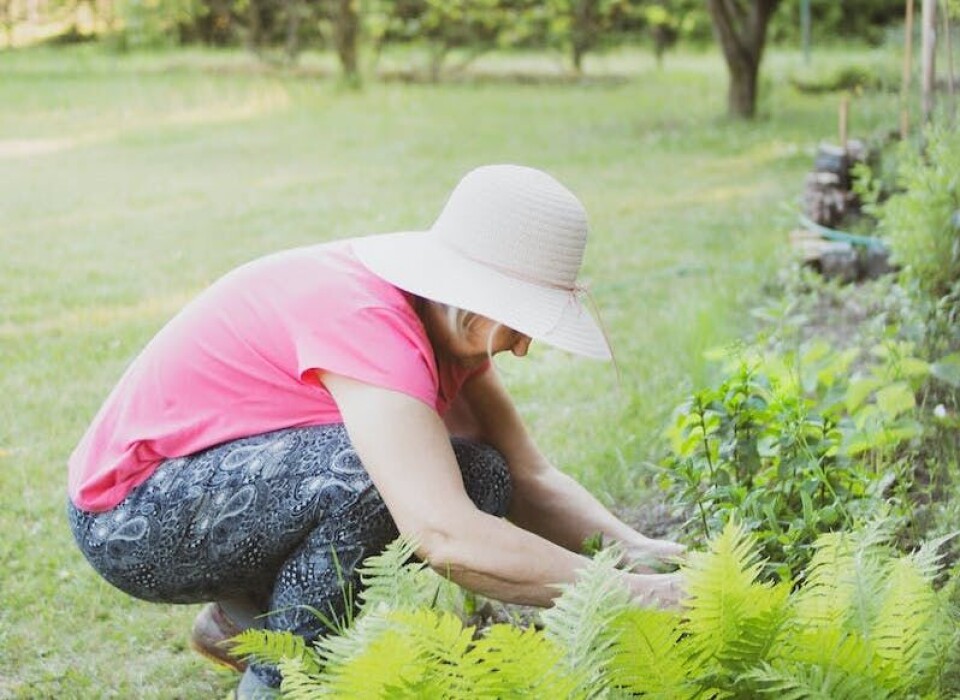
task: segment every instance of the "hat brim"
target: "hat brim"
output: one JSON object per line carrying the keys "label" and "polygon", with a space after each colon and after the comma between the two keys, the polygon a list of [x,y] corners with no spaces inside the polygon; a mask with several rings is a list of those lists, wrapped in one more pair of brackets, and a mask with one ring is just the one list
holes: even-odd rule
{"label": "hat brim", "polygon": [[440,241],[430,231],[411,231],[374,235],[356,239],[352,243],[354,252],[362,263],[375,274],[399,288],[419,296],[480,314],[537,340],[578,355],[608,361],[612,355],[604,334],[597,322],[574,291],[548,287],[514,277],[470,260]]}

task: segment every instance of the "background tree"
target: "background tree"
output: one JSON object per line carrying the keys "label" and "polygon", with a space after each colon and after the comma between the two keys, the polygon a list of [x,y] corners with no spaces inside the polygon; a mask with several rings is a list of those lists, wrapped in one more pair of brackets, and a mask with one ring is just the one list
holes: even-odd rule
{"label": "background tree", "polygon": [[392,3],[381,3],[392,7],[388,9],[388,28],[384,37],[384,42],[403,43],[421,43],[426,46],[428,55],[427,74],[432,81],[439,80],[445,62],[453,50],[461,50],[466,54],[457,69],[462,68],[480,55],[497,47],[501,41],[501,34],[511,21],[509,0],[398,0]]}
{"label": "background tree", "polygon": [[730,74],[728,93],[728,112],[732,117],[748,119],[755,117],[758,88],[758,76],[766,41],[767,27],[781,0],[706,0],[717,39],[721,46]]}
{"label": "background tree", "polygon": [[[829,2],[815,1],[810,3],[813,39],[847,38],[864,40],[875,45],[882,43],[889,28],[900,23],[903,19],[905,0],[844,0],[840,2]],[[802,0],[782,0],[780,7],[771,21],[769,29],[769,40],[773,42],[796,41],[800,39],[800,8]]]}
{"label": "background tree", "polygon": [[13,44],[13,36],[14,16],[12,4],[12,0],[0,0],[0,27],[3,31],[3,41],[0,47],[11,47]]}
{"label": "background tree", "polygon": [[696,41],[704,37],[699,36],[701,27],[706,24],[709,35],[709,22],[701,0],[655,0],[643,4],[640,12],[653,45],[658,67],[662,67],[664,54],[682,39]]}
{"label": "background tree", "polygon": [[578,74],[582,73],[584,56],[588,53],[594,51],[604,43],[612,41],[614,36],[641,27],[643,19],[640,3],[635,0],[550,0],[547,4],[549,15],[547,43],[569,51],[573,69]]}
{"label": "background tree", "polygon": [[333,0],[332,25],[333,43],[339,59],[343,76],[349,83],[358,83],[360,75],[358,55],[359,51],[358,47],[361,23],[358,0]]}

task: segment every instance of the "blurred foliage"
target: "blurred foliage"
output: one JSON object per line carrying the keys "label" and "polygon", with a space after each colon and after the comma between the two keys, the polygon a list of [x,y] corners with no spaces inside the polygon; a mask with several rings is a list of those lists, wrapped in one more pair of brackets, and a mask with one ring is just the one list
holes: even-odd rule
{"label": "blurred foliage", "polygon": [[[711,21],[704,3],[697,0],[340,0],[315,4],[306,0],[51,0],[40,5],[23,0],[0,0],[0,28],[10,35],[12,27],[20,23],[57,24],[59,34],[70,37],[106,36],[120,50],[201,43],[214,46],[243,45],[267,59],[294,61],[303,47],[336,48],[342,60],[352,61],[362,48],[375,57],[386,43],[418,43],[428,48],[430,76],[436,77],[449,54],[456,49],[464,52],[466,61],[489,50],[510,48],[546,48],[565,52],[574,71],[581,71],[585,55],[626,42],[649,42],[660,62],[666,51],[679,42],[707,43],[712,37]],[[849,0],[843,3],[812,2],[814,41],[835,37],[880,42],[887,27],[902,20],[901,0]],[[799,0],[784,0],[771,22],[770,37],[775,41],[795,42],[799,36]]]}
{"label": "blurred foliage", "polygon": [[[855,38],[874,44],[882,44],[887,27],[901,23],[904,16],[905,0],[845,0],[841,2],[832,2],[820,0],[810,0],[811,24],[811,37],[813,44]],[[774,16],[770,28],[770,39],[775,42],[799,42],[801,38],[801,5],[804,0],[783,0],[778,14]]]}
{"label": "blurred foliage", "polygon": [[906,277],[916,283],[921,291],[932,299],[939,299],[956,292],[960,281],[960,165],[960,132],[948,127],[935,127],[926,132],[924,149],[918,150],[911,144],[905,144],[898,164],[897,183],[900,190],[886,201],[873,207],[873,212],[878,218],[880,231],[890,242],[895,260],[903,265]]}
{"label": "blurred foliage", "polygon": [[814,94],[818,93],[848,91],[856,94],[869,90],[880,90],[895,91],[899,89],[901,78],[900,68],[893,61],[885,60],[875,60],[868,63],[841,63],[821,64],[815,67],[803,67],[796,70],[790,77],[790,83],[801,92]]}
{"label": "blurred foliage", "polygon": [[[751,347],[726,360],[722,379],[715,385],[699,391],[678,408],[667,431],[669,451],[663,465],[661,484],[677,501],[695,507],[689,523],[703,538],[714,535],[733,517],[758,536],[768,572],[785,579],[796,575],[810,559],[812,542],[822,533],[862,524],[880,510],[894,484],[909,481],[909,465],[899,458],[898,449],[924,434],[915,396],[931,373],[929,364],[913,356],[911,346],[891,340],[876,346],[864,355],[857,347],[838,352],[824,341],[812,341],[799,350],[783,354]],[[905,500],[893,513],[905,520],[909,504]]]}

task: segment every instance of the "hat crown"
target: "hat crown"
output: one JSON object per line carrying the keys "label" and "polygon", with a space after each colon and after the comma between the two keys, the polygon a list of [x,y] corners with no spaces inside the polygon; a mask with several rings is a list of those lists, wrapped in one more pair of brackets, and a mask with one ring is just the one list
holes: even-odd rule
{"label": "hat crown", "polygon": [[511,165],[494,165],[477,168],[464,176],[451,195],[431,231],[447,245],[474,261],[518,279],[564,289],[573,289],[583,258],[588,228],[585,209],[575,195],[551,176],[533,168]]}

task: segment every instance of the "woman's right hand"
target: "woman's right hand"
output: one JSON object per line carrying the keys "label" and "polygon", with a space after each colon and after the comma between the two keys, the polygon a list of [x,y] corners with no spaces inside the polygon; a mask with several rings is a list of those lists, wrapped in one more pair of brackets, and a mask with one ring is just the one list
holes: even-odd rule
{"label": "woman's right hand", "polygon": [[627,574],[627,582],[634,602],[643,607],[653,607],[672,610],[680,610],[681,602],[685,597],[684,581],[681,573],[671,573],[669,574]]}

